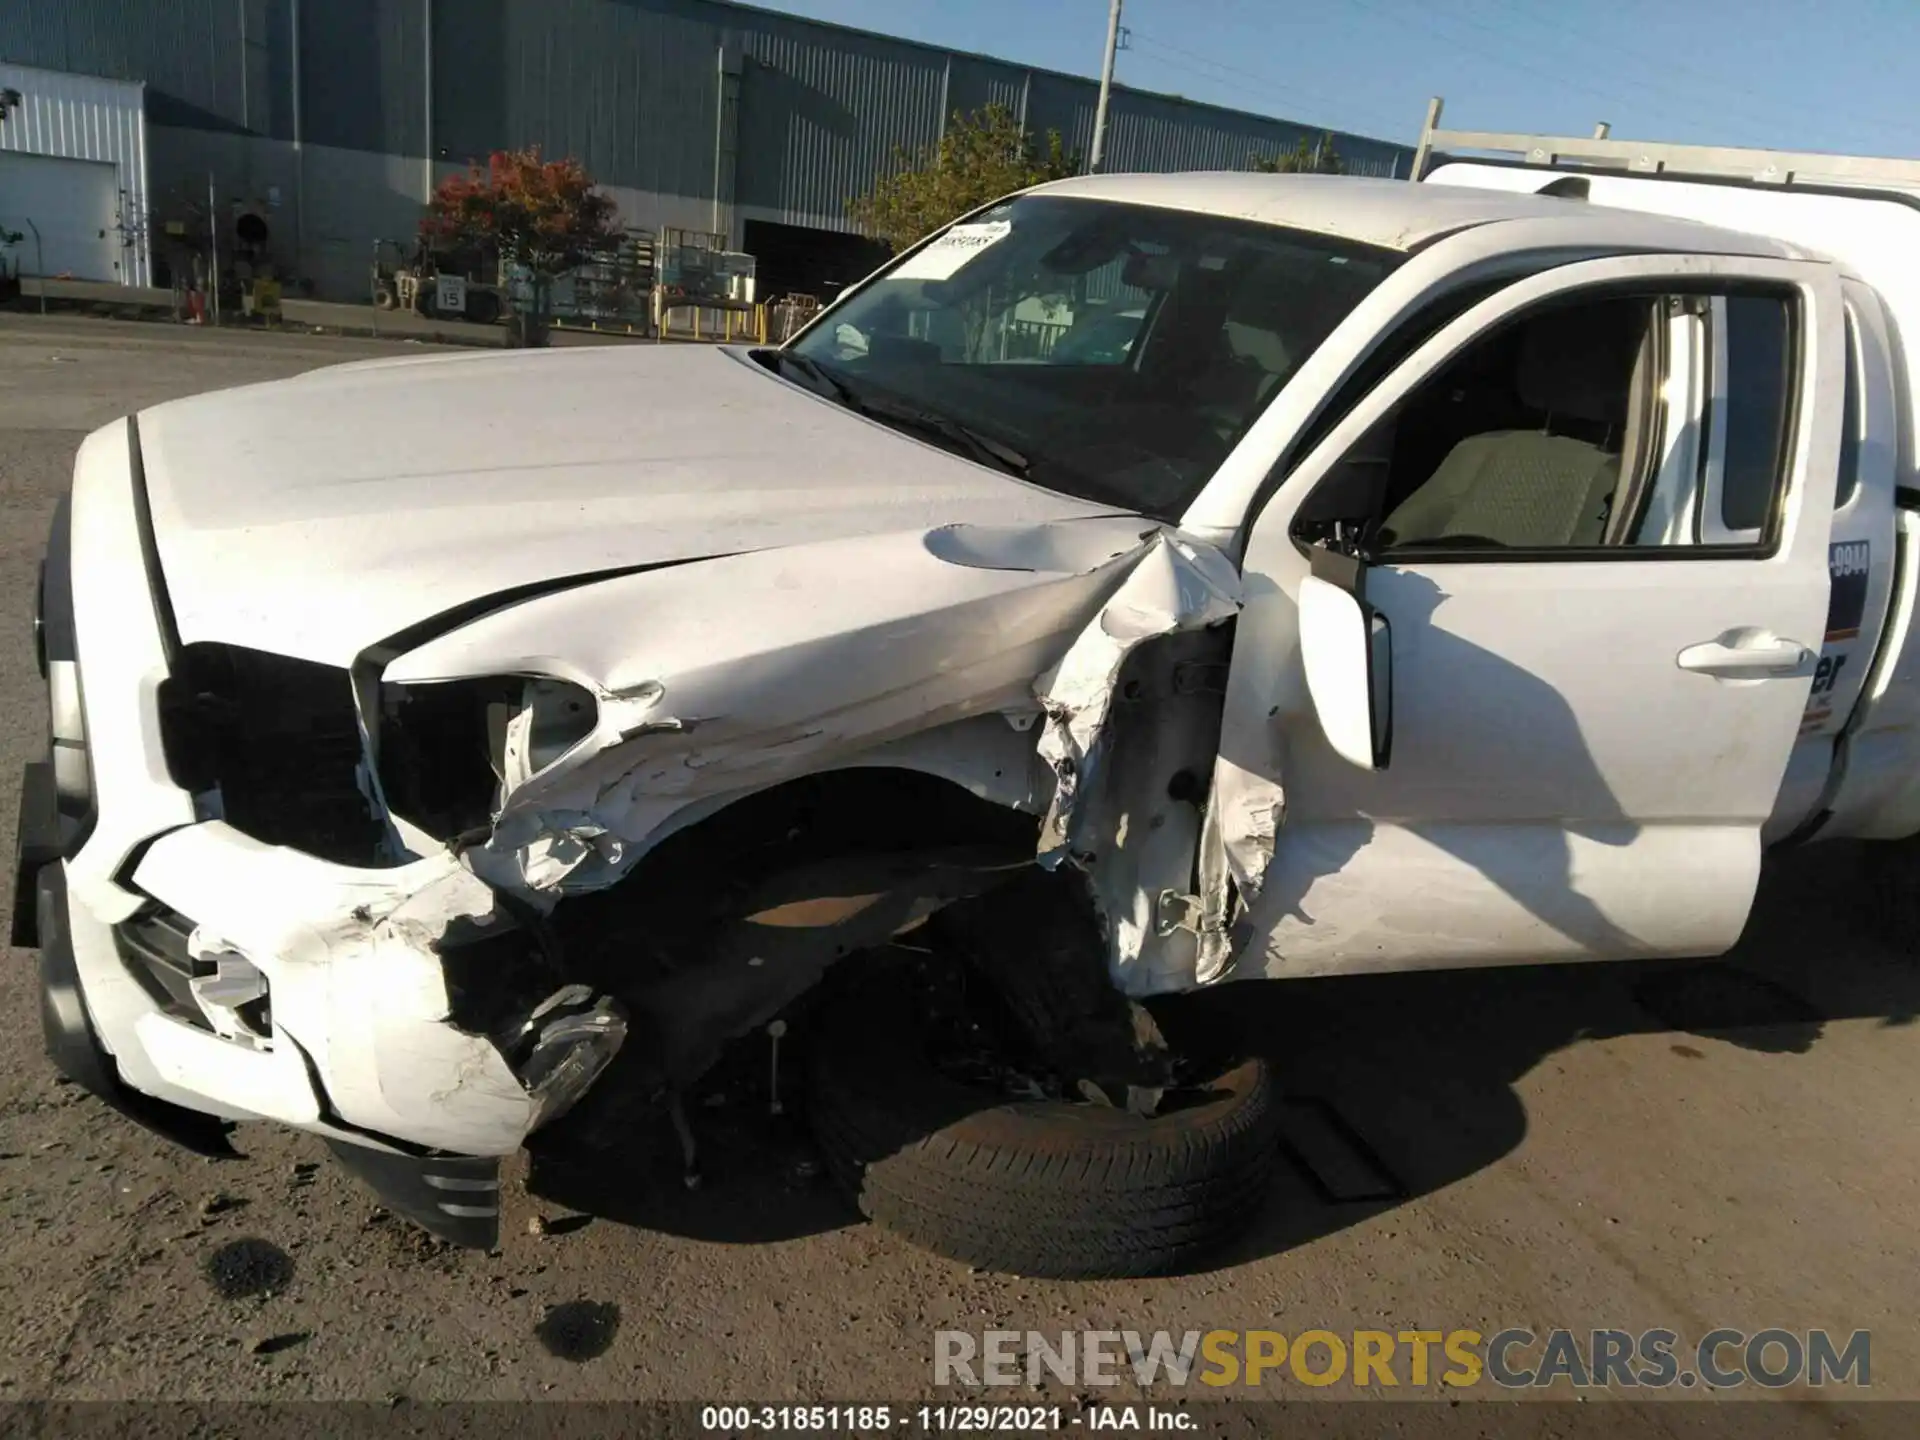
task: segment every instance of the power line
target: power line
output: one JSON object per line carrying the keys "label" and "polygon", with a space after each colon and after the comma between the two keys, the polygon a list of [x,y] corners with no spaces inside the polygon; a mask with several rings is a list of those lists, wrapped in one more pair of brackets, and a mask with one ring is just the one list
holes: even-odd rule
{"label": "power line", "polygon": [[[1684,54],[1652,54],[1622,45],[1618,38],[1603,38],[1558,19],[1519,9],[1508,0],[1492,0],[1514,19],[1531,22],[1543,30],[1553,31],[1585,48],[1603,47],[1623,58],[1642,61],[1662,72],[1682,72],[1699,82],[1717,87],[1725,98],[1708,97],[1710,104],[1723,109],[1736,94],[1741,100],[1742,118],[1751,124],[1778,125],[1781,114],[1758,92],[1687,60]],[[1612,82],[1669,100],[1679,98],[1676,90],[1632,75],[1611,76]],[[1503,40],[1513,39],[1507,32],[1463,10],[1441,9],[1443,15]],[[1867,128],[1892,133],[1892,127],[1867,117]],[[1857,124],[1864,117],[1849,116]]]}
{"label": "power line", "polygon": [[[1604,91],[1559,73],[1550,71],[1468,42],[1433,24],[1424,15],[1400,13],[1380,7],[1371,0],[1345,0],[1346,3],[1397,26],[1414,26],[1470,56],[1493,61],[1515,71],[1562,88],[1577,90],[1612,104],[1620,98],[1617,93]],[[1669,107],[1656,104],[1655,108],[1665,109],[1670,116],[1674,113]]]}
{"label": "power line", "polygon": [[[1249,95],[1258,95],[1271,104],[1276,94],[1294,96],[1306,102],[1332,110],[1344,108],[1386,130],[1405,129],[1406,119],[1387,120],[1371,107],[1353,107],[1350,101],[1337,101],[1287,82],[1283,82],[1167,43],[1135,29],[1132,33],[1133,40],[1160,54],[1152,56],[1158,63],[1199,76],[1223,88]],[[1254,84],[1238,83],[1208,71],[1197,69],[1196,65],[1242,78]],[[1323,129],[1341,127],[1311,126]]]}
{"label": "power line", "polygon": [[[1391,23],[1418,28],[1466,54],[1491,61],[1564,89],[1575,89],[1613,106],[1623,96],[1514,58],[1510,54],[1493,51],[1468,41],[1434,24],[1426,14],[1409,14],[1383,8],[1373,0],[1348,0],[1349,4]],[[1693,104],[1680,109],[1670,102],[1670,93],[1632,78],[1623,78],[1621,83],[1636,86],[1659,98],[1640,101],[1642,107],[1660,111],[1684,127],[1699,129],[1699,107]],[[1496,28],[1470,17],[1448,13],[1450,18],[1459,19],[1504,40],[1510,38]],[[1777,123],[1777,117],[1769,115],[1763,123]],[[1608,44],[1610,49],[1619,50],[1618,44]],[[1716,99],[1710,102],[1718,107],[1721,102]],[[1649,58],[1651,64],[1663,63]]]}

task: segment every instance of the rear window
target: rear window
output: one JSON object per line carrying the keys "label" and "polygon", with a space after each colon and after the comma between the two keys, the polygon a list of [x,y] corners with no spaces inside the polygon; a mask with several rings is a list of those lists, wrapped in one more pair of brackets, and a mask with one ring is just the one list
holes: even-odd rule
{"label": "rear window", "polygon": [[1732,295],[1725,300],[1726,356],[1725,436],[1721,521],[1731,531],[1758,531],[1765,527],[1783,457],[1791,387],[1792,340],[1788,304],[1780,298],[1758,295]]}
{"label": "rear window", "polygon": [[1851,501],[1858,487],[1860,450],[1864,427],[1863,398],[1858,347],[1858,336],[1853,317],[1849,311],[1846,326],[1844,399],[1840,456],[1834,508],[1839,511]]}

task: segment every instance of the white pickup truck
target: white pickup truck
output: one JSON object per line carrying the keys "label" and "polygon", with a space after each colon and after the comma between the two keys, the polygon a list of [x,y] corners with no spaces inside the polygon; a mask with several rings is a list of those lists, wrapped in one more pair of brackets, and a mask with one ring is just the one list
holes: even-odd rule
{"label": "white pickup truck", "polygon": [[681,1101],[730,1043],[791,1028],[808,1062],[807,1109],[831,1166],[870,1215],[937,1249],[1022,1273],[1129,1273],[1180,1264],[1248,1212],[1272,1152],[1273,1099],[1262,1063],[1209,1052],[1174,996],[1220,984],[1407,968],[1714,955],[1740,937],[1769,844],[1920,832],[1920,696],[1912,621],[1920,566],[1909,335],[1920,331],[1920,166],[1478,136],[1530,160],[1443,163],[1423,182],[1238,174],[1080,177],[997,201],[898,257],[779,350],[646,347],[367,362],[153,407],[88,438],[47,549],[36,628],[51,699],[51,752],[24,783],[15,942],[40,947],[48,1046],[65,1071],[144,1124],[218,1151],[233,1120],[266,1119],[312,1131],[404,1214],[468,1244],[495,1239],[499,1157],[564,1132],[618,1138],[636,1096],[676,1121],[694,1181],[699,1138]]}

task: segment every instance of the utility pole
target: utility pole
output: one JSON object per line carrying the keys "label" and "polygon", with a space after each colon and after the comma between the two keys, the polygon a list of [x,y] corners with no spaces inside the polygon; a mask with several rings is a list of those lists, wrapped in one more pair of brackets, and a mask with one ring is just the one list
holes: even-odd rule
{"label": "utility pole", "polygon": [[209,268],[209,289],[211,323],[217,328],[220,323],[220,282],[217,201],[214,174],[210,171],[208,177],[208,216],[210,249]]}
{"label": "utility pole", "polygon": [[1122,0],[1112,0],[1105,48],[1100,87],[1088,164],[1088,173],[1097,173],[1100,169],[1116,53],[1119,41]]}

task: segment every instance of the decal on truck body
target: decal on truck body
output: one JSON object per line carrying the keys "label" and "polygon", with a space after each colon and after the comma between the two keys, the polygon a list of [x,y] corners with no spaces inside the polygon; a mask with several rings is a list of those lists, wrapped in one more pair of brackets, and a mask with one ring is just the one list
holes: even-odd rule
{"label": "decal on truck body", "polygon": [[1849,642],[1858,638],[1864,614],[1871,567],[1871,542],[1862,539],[1832,542],[1829,547],[1830,598],[1824,639],[1825,645],[1810,689],[1808,704],[1800,726],[1800,735],[1807,736],[1825,728],[1836,718],[1832,698],[1850,657]]}
{"label": "decal on truck body", "polygon": [[1828,642],[1857,638],[1864,613],[1870,570],[1870,542],[1866,540],[1834,542],[1829,546],[1830,598],[1825,638]]}

